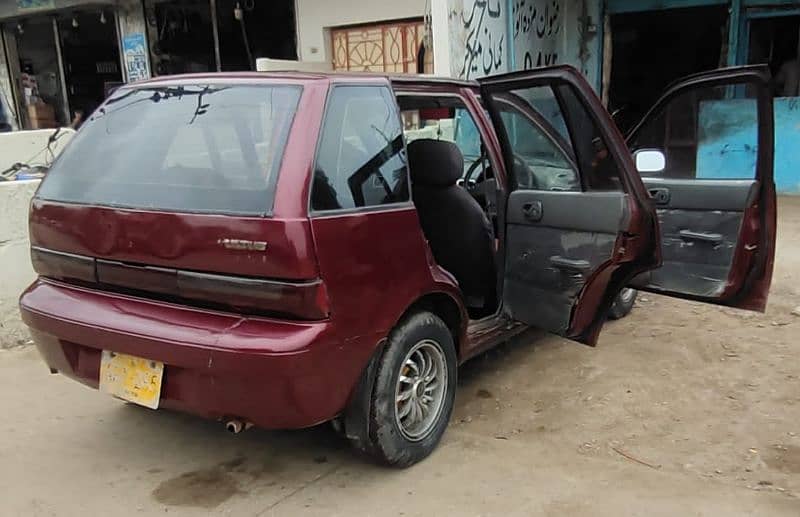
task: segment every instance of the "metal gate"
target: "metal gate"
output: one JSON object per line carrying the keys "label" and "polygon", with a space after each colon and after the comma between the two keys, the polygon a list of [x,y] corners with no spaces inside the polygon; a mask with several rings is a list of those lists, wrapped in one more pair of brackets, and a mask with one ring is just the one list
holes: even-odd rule
{"label": "metal gate", "polygon": [[[334,70],[397,73],[417,73],[417,60],[424,33],[424,21],[421,19],[412,21],[392,22],[331,29]],[[424,73],[433,73],[432,49],[426,49],[424,61]]]}

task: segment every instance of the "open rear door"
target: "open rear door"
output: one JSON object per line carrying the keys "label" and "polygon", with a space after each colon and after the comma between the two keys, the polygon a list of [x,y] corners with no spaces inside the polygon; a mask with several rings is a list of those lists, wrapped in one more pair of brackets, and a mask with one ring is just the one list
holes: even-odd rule
{"label": "open rear door", "polygon": [[764,311],[772,274],[776,231],[776,202],[773,175],[773,111],[768,69],[760,67],[739,67],[695,75],[672,86],[630,134],[628,142],[643,180],[656,206],[660,227],[663,265],[639,277],[632,283],[635,287],[671,296],[760,311]]}
{"label": "open rear door", "polygon": [[503,308],[513,319],[593,345],[614,297],[636,274],[658,265],[655,211],[641,182],[623,138],[596,96],[579,72],[570,67],[553,67],[486,78],[481,81],[481,90],[503,150],[509,186],[504,210],[500,210],[501,245],[504,258]]}

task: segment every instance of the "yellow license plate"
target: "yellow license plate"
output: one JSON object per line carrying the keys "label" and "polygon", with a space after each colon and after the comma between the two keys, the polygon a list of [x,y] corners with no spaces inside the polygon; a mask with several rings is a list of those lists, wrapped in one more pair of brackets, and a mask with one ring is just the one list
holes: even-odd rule
{"label": "yellow license plate", "polygon": [[159,405],[164,366],[163,363],[133,356],[103,350],[101,360],[99,386],[100,390],[122,399],[153,409],[157,409]]}

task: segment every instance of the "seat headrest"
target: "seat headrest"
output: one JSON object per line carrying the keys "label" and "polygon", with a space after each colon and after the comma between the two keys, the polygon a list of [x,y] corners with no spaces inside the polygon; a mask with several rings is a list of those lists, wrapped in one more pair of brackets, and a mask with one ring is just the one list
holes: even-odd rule
{"label": "seat headrest", "polygon": [[436,187],[448,187],[456,184],[463,175],[464,171],[464,161],[463,156],[458,146],[451,142],[431,139],[420,139],[412,142],[407,146],[408,160],[412,182],[421,185]]}

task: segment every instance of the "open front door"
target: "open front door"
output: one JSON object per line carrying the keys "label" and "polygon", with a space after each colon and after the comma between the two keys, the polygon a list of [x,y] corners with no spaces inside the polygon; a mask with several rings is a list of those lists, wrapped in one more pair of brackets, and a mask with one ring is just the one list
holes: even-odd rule
{"label": "open front door", "polygon": [[636,274],[658,265],[655,211],[635,170],[631,156],[612,120],[580,73],[570,67],[554,67],[503,75],[481,80],[482,93],[503,149],[509,185],[500,231],[504,257],[503,308],[513,319],[593,345],[614,297]]}
{"label": "open front door", "polygon": [[629,147],[634,153],[637,167],[657,209],[660,226],[663,266],[637,278],[633,286],[671,296],[761,311],[765,308],[772,273],[776,231],[776,203],[773,176],[773,111],[768,71],[761,67],[742,67],[720,70],[693,76],[671,87],[629,135]]}

